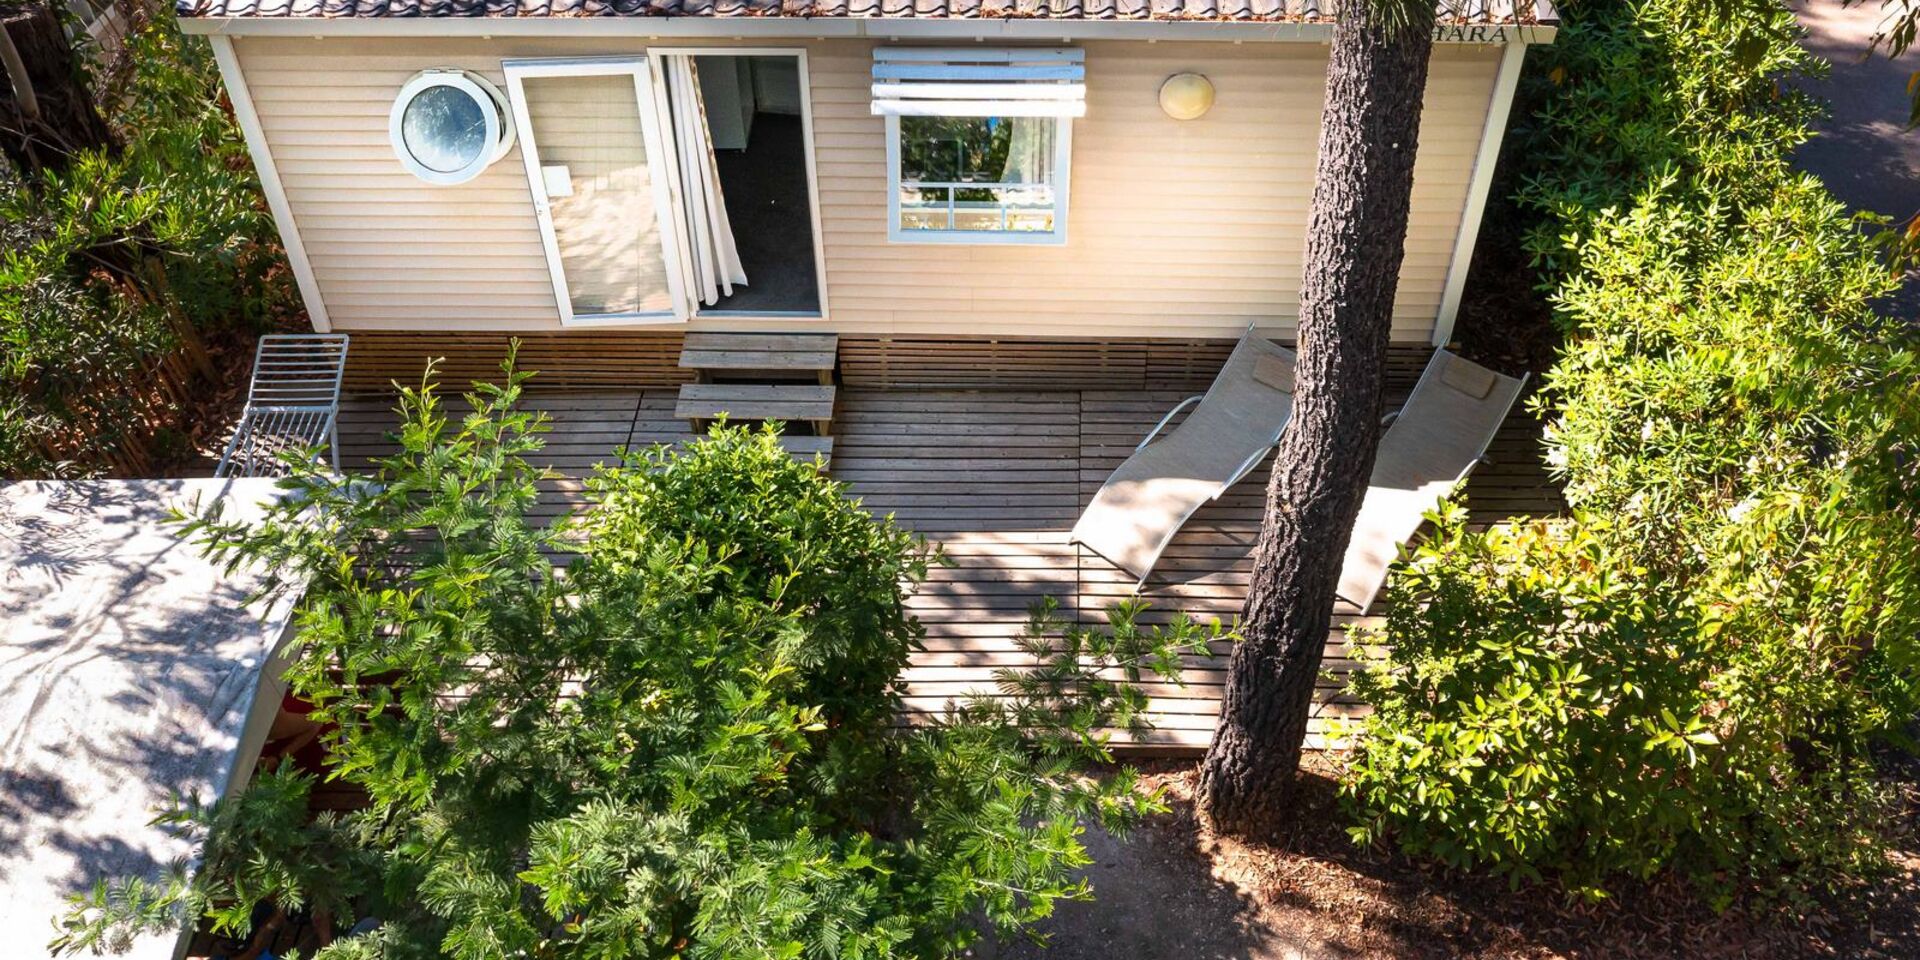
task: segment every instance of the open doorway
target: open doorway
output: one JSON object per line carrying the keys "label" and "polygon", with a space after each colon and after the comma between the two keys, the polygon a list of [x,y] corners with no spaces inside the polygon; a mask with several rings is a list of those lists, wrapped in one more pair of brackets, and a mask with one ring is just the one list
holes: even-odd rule
{"label": "open doorway", "polygon": [[808,157],[804,92],[798,55],[702,53],[694,57],[726,209],[747,283],[700,310],[702,314],[732,313],[820,315],[821,306]]}

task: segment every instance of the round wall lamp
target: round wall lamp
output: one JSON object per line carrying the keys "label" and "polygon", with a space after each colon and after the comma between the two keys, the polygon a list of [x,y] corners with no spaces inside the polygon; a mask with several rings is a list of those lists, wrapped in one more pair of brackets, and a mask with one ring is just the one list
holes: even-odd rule
{"label": "round wall lamp", "polygon": [[392,146],[402,165],[417,178],[433,184],[456,184],[470,181],[509,151],[514,139],[513,124],[508,120],[506,99],[495,85],[473,72],[455,69],[429,69],[410,78],[397,95],[390,114],[389,132]]}
{"label": "round wall lamp", "polygon": [[1159,104],[1166,115],[1177,120],[1191,120],[1199,118],[1208,112],[1215,100],[1215,89],[1210,80],[1201,74],[1188,72],[1176,74],[1164,81],[1159,91]]}

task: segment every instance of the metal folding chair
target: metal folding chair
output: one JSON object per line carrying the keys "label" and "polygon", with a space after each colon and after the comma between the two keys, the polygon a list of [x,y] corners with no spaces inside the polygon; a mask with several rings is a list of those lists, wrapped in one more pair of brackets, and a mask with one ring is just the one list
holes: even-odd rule
{"label": "metal folding chair", "polygon": [[349,339],[345,334],[295,334],[265,336],[259,340],[247,403],[240,422],[216,470],[217,477],[255,477],[280,475],[285,470],[280,455],[287,451],[303,452],[325,445],[330,451],[329,465],[337,472],[340,463],[337,417]]}

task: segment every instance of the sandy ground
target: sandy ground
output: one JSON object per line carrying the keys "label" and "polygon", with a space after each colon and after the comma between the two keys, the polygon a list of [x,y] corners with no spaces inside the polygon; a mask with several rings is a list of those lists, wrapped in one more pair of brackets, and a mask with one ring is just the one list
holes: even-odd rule
{"label": "sandy ground", "polygon": [[1333,757],[1311,754],[1295,800],[1300,810],[1296,823],[1273,845],[1251,845],[1213,836],[1197,823],[1191,808],[1192,766],[1167,761],[1148,768],[1146,782],[1164,788],[1174,810],[1147,823],[1123,844],[1098,833],[1089,838],[1095,901],[1064,904],[1041,928],[1048,945],[1018,943],[980,948],[971,955],[986,960],[1343,960],[1351,958],[1481,958],[1485,960],[1698,960],[1783,960],[1806,957],[1887,960],[1920,956],[1920,855],[1901,850],[1894,874],[1842,901],[1794,917],[1731,911],[1717,915],[1673,884],[1616,890],[1616,899],[1594,906],[1571,902],[1548,887],[1513,890],[1502,880],[1450,873],[1394,855],[1358,849],[1346,838],[1337,805]]}
{"label": "sandy ground", "polygon": [[975,956],[1011,960],[1232,960],[1239,958],[1301,960],[1328,955],[1325,944],[1282,926],[1294,920],[1263,905],[1256,892],[1218,874],[1179,816],[1162,819],[1134,833],[1124,843],[1096,830],[1086,840],[1095,864],[1085,871],[1095,890],[1096,901],[1064,904],[1042,930],[1050,940],[1045,946],[1023,943],[978,951]]}

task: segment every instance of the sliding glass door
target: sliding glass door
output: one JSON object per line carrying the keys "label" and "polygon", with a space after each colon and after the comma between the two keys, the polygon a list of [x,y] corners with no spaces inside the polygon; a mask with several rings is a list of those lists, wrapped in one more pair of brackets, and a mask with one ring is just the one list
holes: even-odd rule
{"label": "sliding glass door", "polygon": [[649,61],[643,59],[508,62],[505,67],[523,155],[563,323],[578,325],[684,322],[691,314],[678,230],[670,215],[675,209],[674,154],[662,128],[660,107]]}

